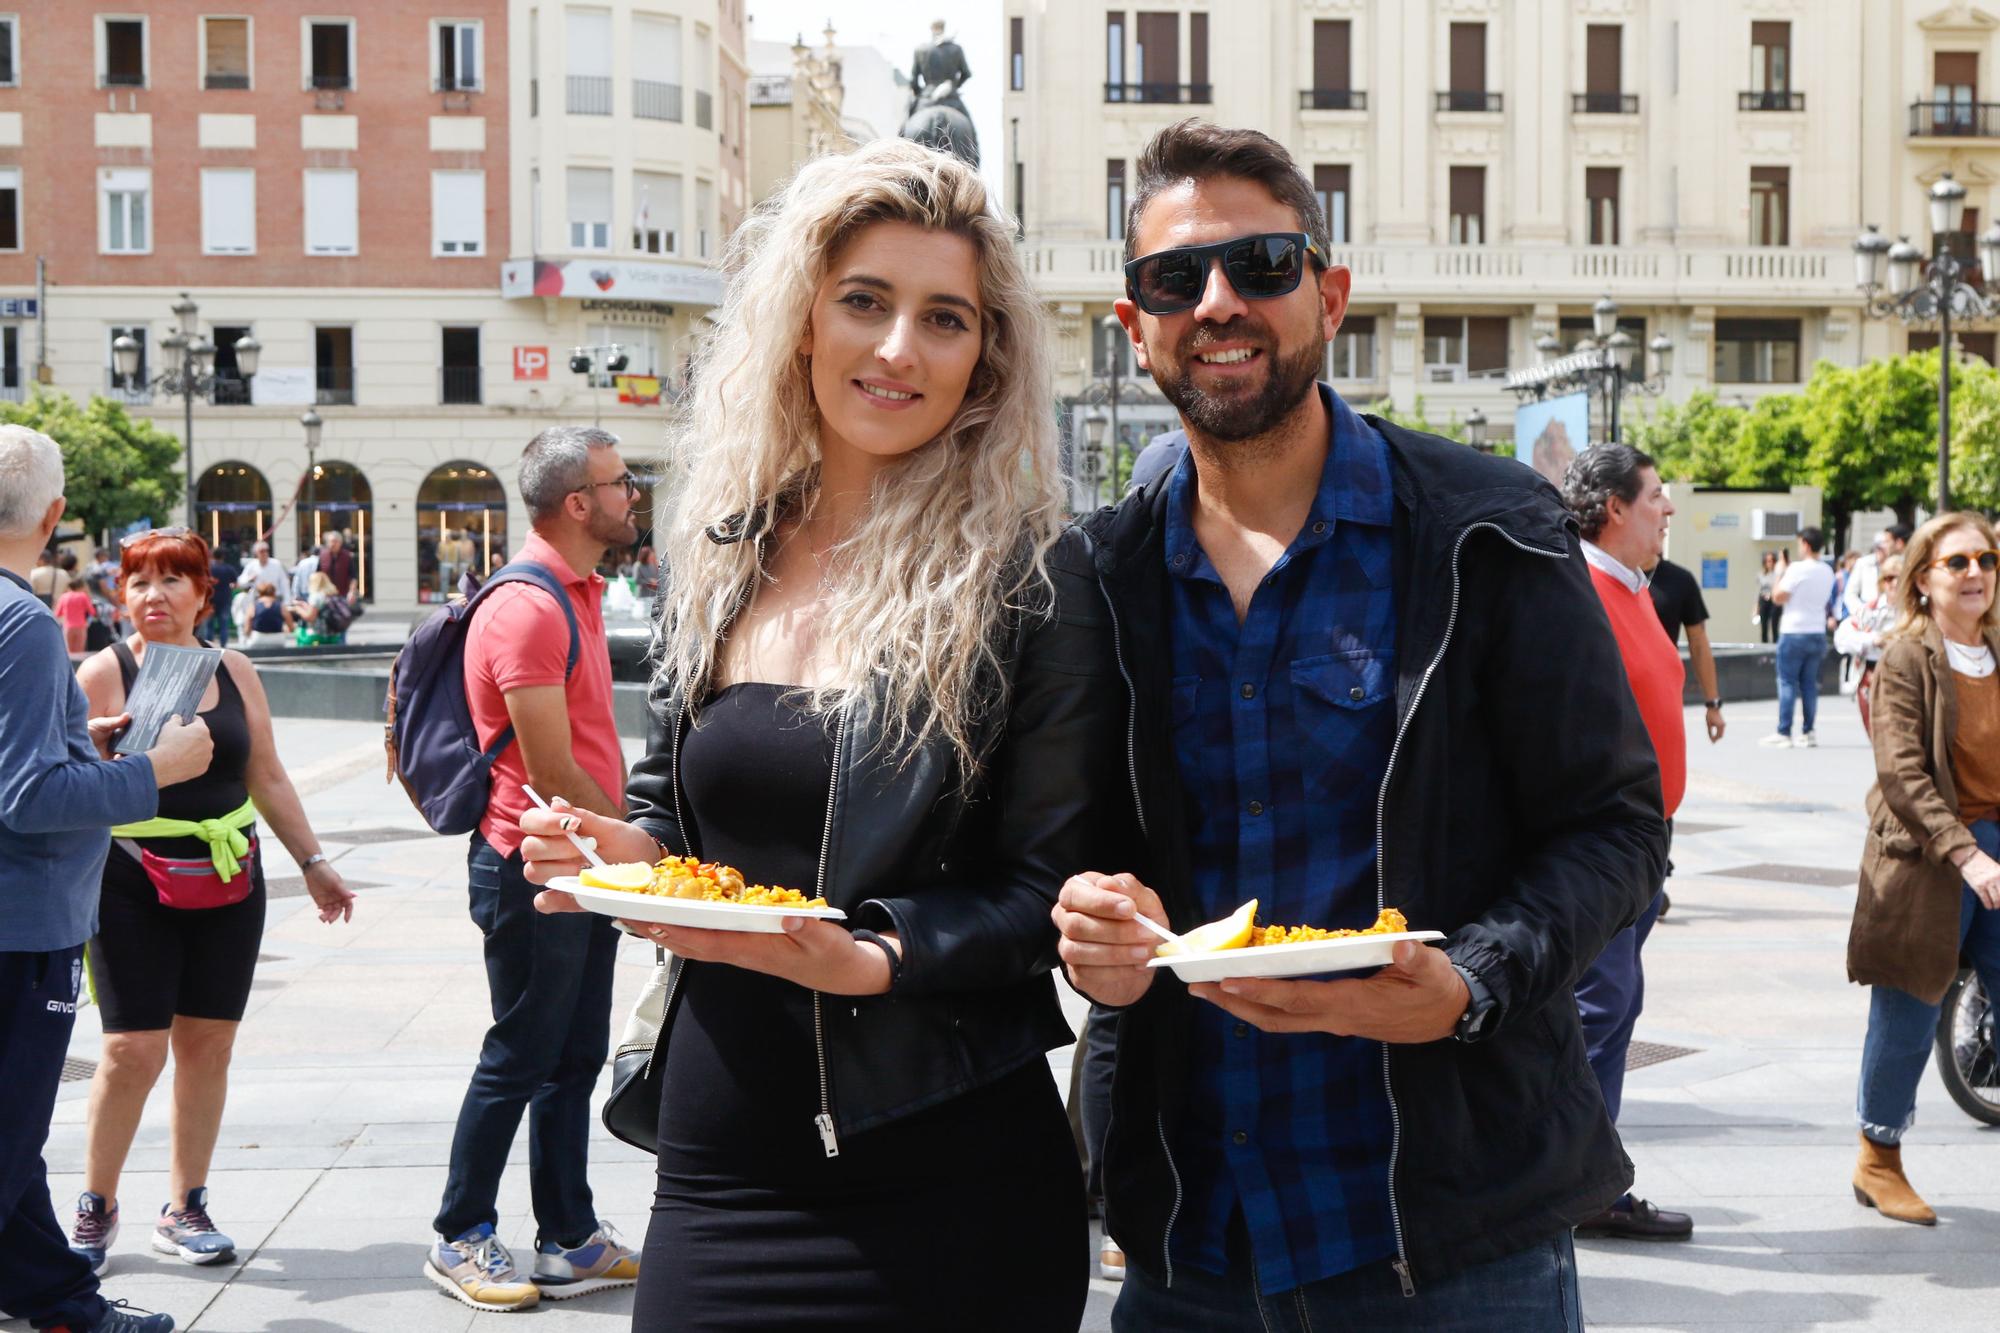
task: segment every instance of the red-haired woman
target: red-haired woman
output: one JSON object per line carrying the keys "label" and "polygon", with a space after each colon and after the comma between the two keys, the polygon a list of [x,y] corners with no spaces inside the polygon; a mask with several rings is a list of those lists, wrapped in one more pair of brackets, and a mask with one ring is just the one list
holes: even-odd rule
{"label": "red-haired woman", "polygon": [[[197,709],[216,740],[211,766],[196,778],[161,789],[156,819],[119,828],[103,874],[99,932],[89,943],[89,967],[103,1017],[104,1049],[90,1095],[85,1183],[70,1244],[101,1270],[118,1226],[118,1180],[149,1095],[171,1050],[175,1060],[169,1198],[150,1237],[153,1250],[199,1264],[225,1262],[235,1249],[208,1217],[205,1181],[219,1129],[234,1038],[245,1009],[264,923],[265,891],[255,824],[260,813],[298,864],[323,922],[350,918],[353,896],[323,854],[277,754],[267,699],[252,663],[240,653],[227,650]],[[119,716],[149,647],[202,647],[194,628],[207,617],[213,582],[209,549],[200,536],[183,528],[142,533],[125,543],[119,587],[126,616],[137,632],[87,660],[78,673],[94,717]]]}

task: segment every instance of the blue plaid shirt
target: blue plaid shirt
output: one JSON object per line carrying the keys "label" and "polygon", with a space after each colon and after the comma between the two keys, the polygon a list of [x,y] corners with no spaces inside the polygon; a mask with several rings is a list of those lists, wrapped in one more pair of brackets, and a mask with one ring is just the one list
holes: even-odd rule
{"label": "blue plaid shirt", "polygon": [[[1387,446],[1379,434],[1322,385],[1332,418],[1329,453],[1307,521],[1256,591],[1240,627],[1229,594],[1192,530],[1195,470],[1185,455],[1169,481],[1165,554],[1170,573],[1174,727],[1178,766],[1191,833],[1195,890],[1203,919],[1219,918],[1255,896],[1261,922],[1359,928],[1376,919],[1374,808],[1393,740],[1395,611],[1392,595],[1392,497]],[[1172,1238],[1176,1256],[1200,1269],[1225,1273],[1225,1237],[1232,1212],[1242,1211],[1261,1289],[1277,1293],[1394,1255],[1388,1174],[1392,1129],[1380,1043],[1325,1035],[1266,1035],[1210,1004],[1200,1004],[1196,1028],[1189,1114],[1174,1150],[1184,1178],[1183,1211]]]}

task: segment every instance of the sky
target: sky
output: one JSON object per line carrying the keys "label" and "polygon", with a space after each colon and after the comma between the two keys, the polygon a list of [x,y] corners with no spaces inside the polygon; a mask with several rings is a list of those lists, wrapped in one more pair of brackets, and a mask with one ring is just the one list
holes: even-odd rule
{"label": "sky", "polygon": [[839,45],[870,45],[884,52],[893,66],[907,72],[915,49],[929,39],[929,24],[944,17],[948,34],[962,46],[973,75],[961,96],[973,115],[982,158],[981,172],[990,187],[1004,198],[1004,149],[1001,108],[1005,71],[1004,24],[999,0],[747,0],[751,39],[788,42],[801,33],[809,46],[822,44],[821,32],[831,18]]}

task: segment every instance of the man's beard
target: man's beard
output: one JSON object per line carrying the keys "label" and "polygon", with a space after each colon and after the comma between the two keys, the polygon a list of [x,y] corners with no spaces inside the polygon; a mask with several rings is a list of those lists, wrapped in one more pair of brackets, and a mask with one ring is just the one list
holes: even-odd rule
{"label": "man's beard", "polygon": [[608,549],[635,544],[638,538],[638,528],[629,515],[622,519],[614,519],[601,507],[597,507],[591,517],[587,529],[593,541],[600,542]]}
{"label": "man's beard", "polygon": [[1281,358],[1276,347],[1266,345],[1262,350],[1272,363],[1263,388],[1248,399],[1212,396],[1195,384],[1193,369],[1196,354],[1208,343],[1223,340],[1224,336],[1198,339],[1193,347],[1184,348],[1178,376],[1158,379],[1159,388],[1190,426],[1212,439],[1234,442],[1253,438],[1269,432],[1290,414],[1315,384],[1323,356],[1323,345],[1304,346],[1288,358]]}

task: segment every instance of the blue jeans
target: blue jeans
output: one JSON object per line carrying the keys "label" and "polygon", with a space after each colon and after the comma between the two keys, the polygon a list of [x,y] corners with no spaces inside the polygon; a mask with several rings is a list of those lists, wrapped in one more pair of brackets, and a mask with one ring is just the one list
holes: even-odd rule
{"label": "blue jeans", "polygon": [[1627,1057],[1636,1021],[1644,1006],[1644,975],[1640,952],[1656,921],[1662,897],[1658,892],[1634,924],[1614,935],[1576,984],[1575,995],[1590,1064],[1600,1086],[1607,1111],[1614,1124],[1620,1113]]}
{"label": "blue jeans", "polygon": [[1429,1283],[1418,1277],[1416,1294],[1407,1298],[1388,1260],[1269,1296],[1258,1289],[1240,1223],[1232,1227],[1228,1274],[1219,1276],[1184,1265],[1175,1265],[1172,1287],[1130,1266],[1111,1317],[1113,1333],[1214,1333],[1218,1330],[1263,1329],[1278,1333],[1303,1333],[1330,1329],[1411,1330],[1440,1333],[1579,1333],[1583,1328],[1571,1233],[1566,1231],[1526,1249]]}
{"label": "blue jeans", "polygon": [[531,1200],[541,1239],[574,1246],[598,1229],[587,1174],[592,1092],[609,1053],[610,1006],[617,933],[609,919],[595,914],[539,914],[532,903],[537,889],[525,879],[519,853],[503,858],[475,832],[468,856],[470,914],[482,932],[493,1019],[458,1116],[444,1197],[434,1225],[437,1233],[453,1239],[483,1222],[497,1225],[496,1199],[500,1178],[524,1111],[529,1119]]}
{"label": "blue jeans", "polygon": [[[1871,987],[1870,1015],[1863,1049],[1856,1118],[1870,1140],[1886,1145],[1896,1145],[1914,1121],[1917,1089],[1931,1050],[1941,1009],[1897,988],[1879,985]],[[1960,949],[1972,962],[1989,997],[2000,997],[2000,912],[1986,909],[1969,887],[1961,887]],[[2000,824],[1983,819],[1969,826],[1979,847],[1990,856],[2000,856]]]}
{"label": "blue jeans", "polygon": [[1802,707],[1804,732],[1815,732],[1819,685],[1819,670],[1826,651],[1826,637],[1823,633],[1788,633],[1780,635],[1777,647],[1778,733],[1791,735],[1795,703]]}

